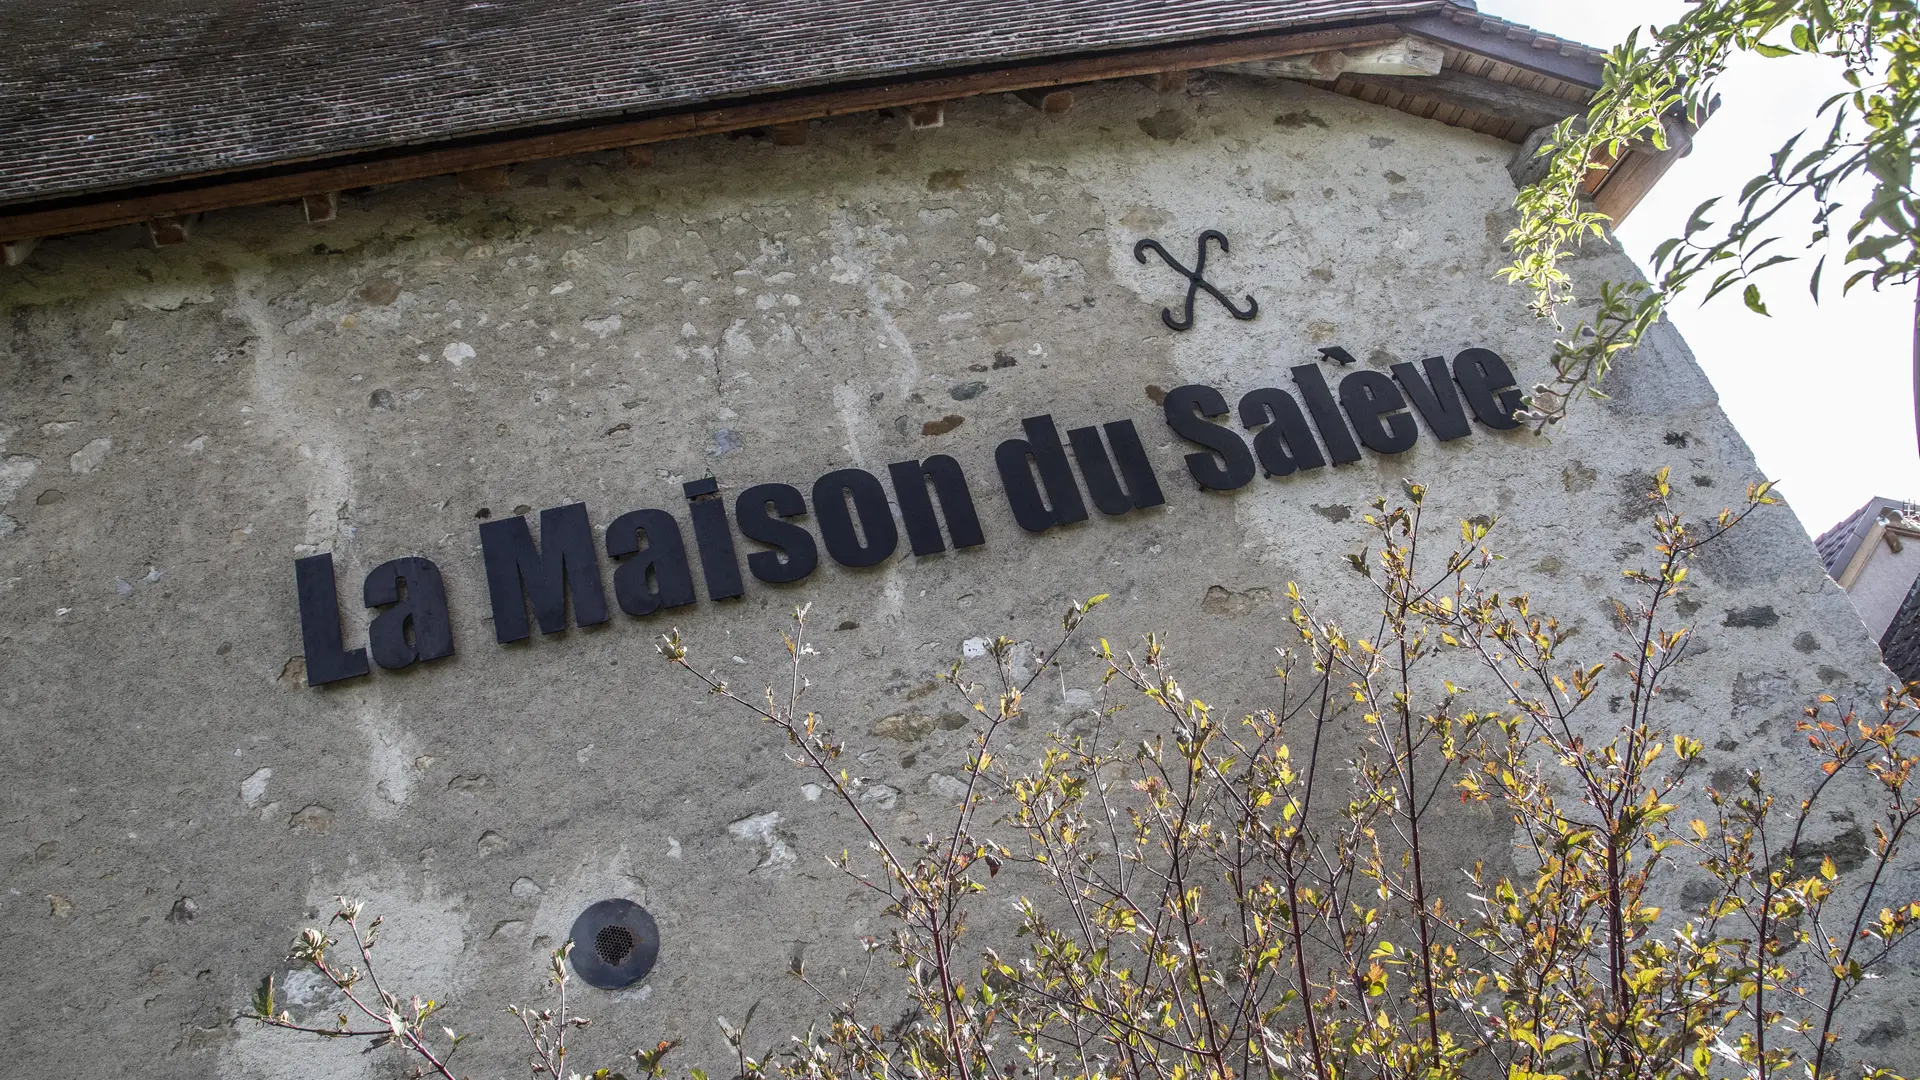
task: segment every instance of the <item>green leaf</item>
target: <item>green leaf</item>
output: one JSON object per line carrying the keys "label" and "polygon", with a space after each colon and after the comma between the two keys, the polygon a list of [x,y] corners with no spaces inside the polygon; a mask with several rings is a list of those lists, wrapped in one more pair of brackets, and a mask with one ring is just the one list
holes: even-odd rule
{"label": "green leaf", "polygon": [[1710,287],[1704,300],[1710,301],[1718,296],[1728,288],[1740,282],[1744,276],[1742,269],[1736,268],[1725,271],[1717,277]]}
{"label": "green leaf", "polygon": [[274,977],[270,974],[264,977],[253,993],[252,1006],[254,1015],[260,1017],[270,1017],[274,1015]]}
{"label": "green leaf", "polygon": [[1762,301],[1759,287],[1755,284],[1749,283],[1743,293],[1743,299],[1747,307],[1754,312],[1763,316],[1768,316],[1769,312]]}
{"label": "green leaf", "polygon": [[1704,215],[1719,201],[1719,197],[1714,197],[1706,200],[1698,206],[1690,217],[1685,228],[1685,234],[1689,236],[1712,227],[1710,222],[1705,219]]}

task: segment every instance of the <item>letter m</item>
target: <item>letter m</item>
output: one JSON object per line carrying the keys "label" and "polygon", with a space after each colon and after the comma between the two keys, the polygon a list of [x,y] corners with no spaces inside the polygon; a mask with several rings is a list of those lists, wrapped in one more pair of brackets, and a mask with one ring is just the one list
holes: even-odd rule
{"label": "letter m", "polygon": [[565,629],[567,596],[571,591],[576,624],[583,626],[604,623],[608,617],[596,550],[584,502],[542,510],[541,515],[541,548],[536,548],[523,515],[481,524],[480,531],[497,641],[504,643],[526,639],[530,633],[526,604],[530,600],[541,631],[548,635]]}

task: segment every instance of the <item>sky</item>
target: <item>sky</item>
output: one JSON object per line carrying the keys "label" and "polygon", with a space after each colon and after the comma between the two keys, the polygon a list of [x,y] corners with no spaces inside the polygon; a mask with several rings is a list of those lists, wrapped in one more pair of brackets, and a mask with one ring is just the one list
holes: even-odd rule
{"label": "sky", "polygon": [[[1875,496],[1920,500],[1920,451],[1916,451],[1912,377],[1913,291],[1903,286],[1875,295],[1863,285],[1844,298],[1834,289],[1815,306],[1805,285],[1812,261],[1777,266],[1761,278],[1771,318],[1750,313],[1734,290],[1703,306],[1693,292],[1683,296],[1670,313],[1717,389],[1723,407],[1811,535],[1818,535]],[[1732,66],[1720,86],[1723,106],[1699,132],[1692,155],[1678,162],[1621,228],[1618,236],[1643,268],[1652,249],[1679,230],[1697,205],[1716,194],[1731,200],[1785,140],[1813,124],[1819,104],[1840,86],[1837,68],[1807,58],[1746,58]],[[1479,10],[1598,47],[1611,47],[1636,26],[1671,22],[1686,6],[1678,0],[1479,0]],[[1807,232],[1799,219],[1787,237],[1798,242]],[[1829,280],[1839,257],[1838,250],[1829,261]]]}

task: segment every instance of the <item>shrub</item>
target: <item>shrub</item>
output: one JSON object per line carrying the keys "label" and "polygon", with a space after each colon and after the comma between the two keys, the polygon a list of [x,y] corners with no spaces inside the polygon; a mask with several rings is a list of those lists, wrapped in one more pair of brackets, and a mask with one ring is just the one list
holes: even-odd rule
{"label": "shrub", "polygon": [[[1022,664],[1012,639],[993,640],[984,685],[957,662],[944,678],[978,716],[951,828],[904,849],[869,818],[832,727],[808,707],[806,609],[796,612],[780,687],[750,698],[693,665],[677,632],[659,644],[666,660],[785,735],[793,761],[834,792],[867,836],[867,854],[832,859],[884,904],[891,932],[865,944],[899,968],[912,1021],[882,1026],[872,1015],[899,1002],[832,1001],[795,961],[792,973],[829,1003],[827,1021],[758,1060],[744,1052],[744,1031],[721,1023],[742,1077],[980,1080],[1020,1076],[1220,1080],[1241,1076],[1634,1080],[1843,1074],[1844,1009],[1920,923],[1920,900],[1887,898],[1920,807],[1920,697],[1911,687],[1857,709],[1824,695],[1803,712],[1810,785],[1790,801],[1757,769],[1723,791],[1702,778],[1703,743],[1665,726],[1663,685],[1691,641],[1674,617],[1692,559],[1771,499],[1764,484],[1749,490],[1747,508],[1695,526],[1672,509],[1664,470],[1653,488],[1653,564],[1625,573],[1632,599],[1614,607],[1623,646],[1598,659],[1572,657],[1572,634],[1522,595],[1498,592],[1488,523],[1465,523],[1437,557],[1423,522],[1424,488],[1408,483],[1400,506],[1374,501],[1370,548],[1349,558],[1373,610],[1363,635],[1321,615],[1296,589],[1272,707],[1229,721],[1177,682],[1158,637],[1125,651],[1100,640],[1109,704],[1091,733],[1057,732],[1037,765],[1009,770],[995,754],[1031,687],[1075,642],[1097,597],[1068,611],[1055,645]],[[434,1006],[380,991],[356,905],[341,910],[374,992],[351,997],[361,975],[332,961],[325,931],[308,930],[293,955],[342,989],[370,1024],[319,1031],[400,1045],[441,1077],[458,1038],[425,1034]],[[1437,807],[1457,799],[1511,826],[1512,856],[1466,866],[1434,865]],[[516,1011],[535,1050],[533,1072],[562,1073],[565,1032],[586,1023],[565,1010],[565,947],[552,958],[560,1013]],[[993,891],[1019,891],[1017,934],[971,947],[968,915]],[[1830,808],[1871,822],[1862,855],[1837,861],[1815,841]],[[636,1072],[660,1076],[670,1042],[633,1054]],[[275,1010],[268,982],[251,1018],[311,1032]],[[1684,914],[1658,906],[1699,874]],[[1860,1065],[1865,1077],[1898,1080],[1890,1070]]]}

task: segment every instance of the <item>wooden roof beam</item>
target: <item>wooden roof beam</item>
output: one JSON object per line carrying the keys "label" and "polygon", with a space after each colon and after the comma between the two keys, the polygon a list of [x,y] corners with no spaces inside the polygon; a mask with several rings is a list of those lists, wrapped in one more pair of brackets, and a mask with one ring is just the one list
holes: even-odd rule
{"label": "wooden roof beam", "polygon": [[1019,99],[1043,113],[1049,115],[1063,114],[1071,110],[1074,102],[1074,95],[1071,89],[1053,87],[1046,88],[1021,89],[1013,92]]}
{"label": "wooden roof beam", "polygon": [[1632,146],[1591,185],[1596,210],[1609,216],[1616,226],[1624,221],[1675,163],[1691,153],[1696,127],[1686,121],[1669,118],[1665,122],[1667,147],[1662,151],[1649,144]]}
{"label": "wooden roof beam", "polygon": [[909,128],[916,130],[926,130],[939,128],[944,125],[945,101],[934,101],[912,105],[907,107],[907,117]]}
{"label": "wooden roof beam", "polygon": [[498,165],[457,172],[456,181],[461,188],[470,191],[484,193],[506,191],[511,185],[509,165]]}
{"label": "wooden roof beam", "polygon": [[1227,69],[1240,73],[1267,77],[1326,82],[1337,80],[1342,74],[1429,77],[1442,73],[1446,50],[1438,44],[1409,35],[1388,43],[1361,48],[1337,50],[1231,65]]}
{"label": "wooden roof beam", "polygon": [[160,215],[148,219],[145,223],[152,246],[158,248],[183,244],[189,239],[192,225],[197,215],[184,216]]}
{"label": "wooden roof beam", "polygon": [[1484,27],[1491,22],[1468,8],[1453,8],[1445,11],[1405,20],[1402,25],[1406,31],[1446,46],[1589,89],[1598,89],[1602,82],[1602,53],[1567,42],[1560,48],[1539,48],[1541,34],[1530,41],[1488,32]]}
{"label": "wooden roof beam", "polygon": [[303,215],[306,222],[312,224],[331,222],[337,218],[338,193],[329,191],[302,196]]}
{"label": "wooden roof beam", "polygon": [[36,204],[0,206],[0,241],[62,234],[142,222],[160,214],[180,215],[238,206],[280,202],[313,194],[507,166],[515,163],[895,107],[906,107],[986,94],[1068,85],[1388,43],[1404,35],[1394,23],[1382,23],[1069,58],[952,75],[936,75],[844,89],[832,89],[467,144],[362,156],[356,159],[286,164],[250,173],[180,178],[163,185]]}
{"label": "wooden roof beam", "polygon": [[1344,77],[1362,85],[1373,86],[1518,123],[1530,130],[1552,125],[1566,118],[1587,111],[1584,102],[1554,96],[1515,85],[1478,78],[1454,71],[1441,71],[1435,74],[1419,76],[1364,74],[1350,73]]}
{"label": "wooden roof beam", "polygon": [[[1616,226],[1624,221],[1673,165],[1691,153],[1697,126],[1677,115],[1664,120],[1667,146],[1663,151],[1648,143],[1632,145],[1617,161],[1597,161],[1584,183],[1584,190],[1594,199],[1595,209],[1608,215]],[[1539,153],[1553,134],[1554,125],[1545,125],[1533,131],[1516,151],[1508,169],[1517,189],[1540,182],[1546,176],[1548,160]]]}

